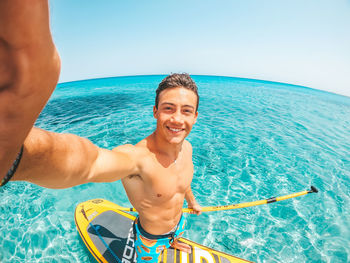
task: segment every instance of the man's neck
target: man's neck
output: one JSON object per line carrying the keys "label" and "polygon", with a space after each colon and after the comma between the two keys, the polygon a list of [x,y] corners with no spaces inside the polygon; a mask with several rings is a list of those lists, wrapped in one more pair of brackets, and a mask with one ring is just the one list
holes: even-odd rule
{"label": "man's neck", "polygon": [[174,162],[177,160],[182,149],[183,142],[182,142],[178,144],[172,144],[163,139],[162,137],[157,134],[157,131],[154,131],[152,135],[151,135],[153,138],[155,148],[157,152],[166,156]]}

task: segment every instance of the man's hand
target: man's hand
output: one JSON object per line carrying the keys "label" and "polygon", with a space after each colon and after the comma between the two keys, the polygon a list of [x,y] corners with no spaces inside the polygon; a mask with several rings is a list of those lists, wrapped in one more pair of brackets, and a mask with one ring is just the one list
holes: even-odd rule
{"label": "man's hand", "polygon": [[196,202],[198,201],[194,201],[192,204],[188,204],[188,208],[192,209],[194,210],[190,212],[190,214],[194,214],[199,215],[202,213],[202,207]]}
{"label": "man's hand", "polygon": [[178,241],[178,238],[174,238],[176,239],[171,243],[171,247],[175,249],[177,249],[184,252],[189,254],[192,253],[191,247],[189,245]]}

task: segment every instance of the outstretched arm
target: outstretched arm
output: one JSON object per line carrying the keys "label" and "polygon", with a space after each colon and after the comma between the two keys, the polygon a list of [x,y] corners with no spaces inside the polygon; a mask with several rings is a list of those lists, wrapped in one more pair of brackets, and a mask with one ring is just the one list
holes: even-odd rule
{"label": "outstretched arm", "polygon": [[[118,180],[124,177],[138,172],[138,168],[131,155],[125,151],[121,152],[117,150],[111,151],[97,147],[88,140],[72,134],[60,134],[46,131],[41,129],[33,128],[25,141],[24,146],[23,157],[13,180],[27,181],[47,188],[53,188],[58,189],[72,187],[76,185],[92,182],[110,182]],[[132,146],[123,146],[131,148]]]}
{"label": "outstretched arm", "polygon": [[0,3],[0,182],[8,171],[39,114],[49,98],[57,83],[60,69],[60,60],[57,52],[52,40],[49,25],[48,0],[33,0],[29,1],[17,0],[1,0]]}

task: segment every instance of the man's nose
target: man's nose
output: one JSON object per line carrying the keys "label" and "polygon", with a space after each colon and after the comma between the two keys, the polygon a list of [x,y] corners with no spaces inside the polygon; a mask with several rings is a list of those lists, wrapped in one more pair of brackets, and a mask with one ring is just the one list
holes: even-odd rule
{"label": "man's nose", "polygon": [[180,111],[176,111],[172,116],[172,120],[173,122],[182,123],[183,121],[182,115]]}

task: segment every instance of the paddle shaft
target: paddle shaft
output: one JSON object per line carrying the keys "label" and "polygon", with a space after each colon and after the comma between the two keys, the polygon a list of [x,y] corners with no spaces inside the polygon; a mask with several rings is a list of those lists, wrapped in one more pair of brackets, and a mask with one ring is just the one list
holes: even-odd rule
{"label": "paddle shaft", "polygon": [[[281,201],[297,197],[311,193],[316,193],[319,191],[314,187],[312,186],[310,190],[300,192],[288,195],[261,200],[256,201],[237,204],[228,205],[222,206],[202,207],[202,212],[220,211],[225,210],[230,210],[255,206]],[[193,211],[193,209],[185,208],[183,208],[183,212],[189,213],[189,212]]]}
{"label": "paddle shaft", "polygon": [[[311,193],[317,193],[318,191],[316,187],[312,186],[310,190],[308,190],[296,193],[278,197],[275,197],[267,199],[250,202],[235,204],[230,205],[220,206],[202,207],[202,212],[220,211],[225,210],[230,210],[255,206],[281,201],[301,196]],[[128,208],[120,207],[120,210],[137,212],[138,211],[134,208]],[[194,210],[189,208],[184,208],[181,210],[185,213],[190,213]]]}

